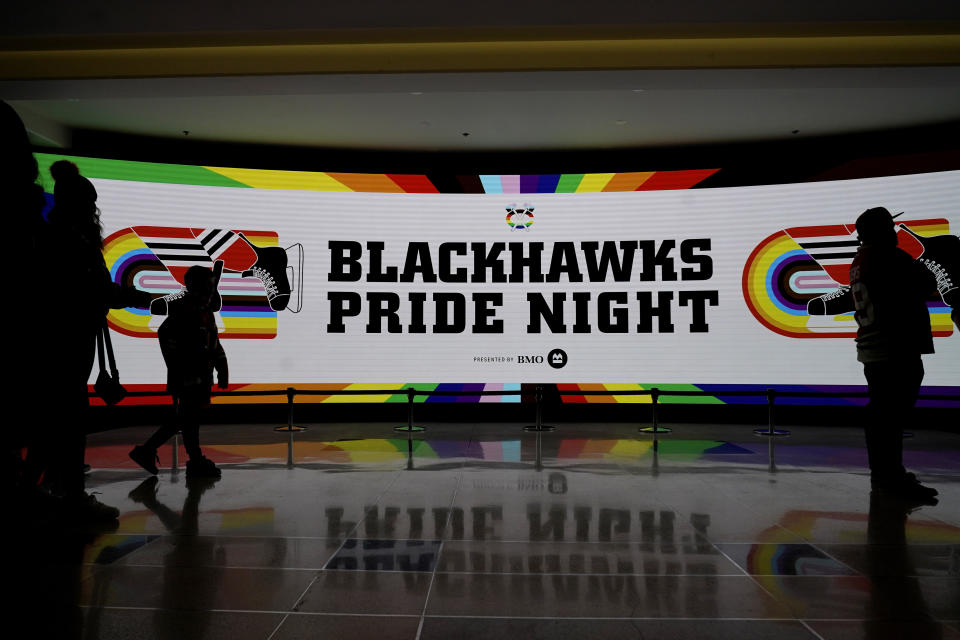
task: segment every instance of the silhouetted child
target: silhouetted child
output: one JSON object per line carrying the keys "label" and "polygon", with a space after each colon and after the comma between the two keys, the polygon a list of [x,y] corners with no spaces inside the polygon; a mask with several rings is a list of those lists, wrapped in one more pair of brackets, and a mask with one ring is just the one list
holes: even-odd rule
{"label": "silhouetted child", "polygon": [[220,343],[212,308],[220,306],[215,303],[218,280],[224,263],[218,260],[213,270],[198,266],[191,267],[185,274],[185,290],[183,295],[169,304],[168,316],[158,329],[161,351],[168,371],[167,388],[173,398],[177,419],[171,424],[162,426],[143,445],[134,447],[129,456],[152,475],[157,473],[157,449],[180,429],[189,459],[186,466],[187,477],[219,477],[221,472],[212,461],[202,455],[199,443],[199,415],[201,410],[210,404],[214,370],[216,370],[218,387],[225,390],[228,385],[228,373],[226,356]]}

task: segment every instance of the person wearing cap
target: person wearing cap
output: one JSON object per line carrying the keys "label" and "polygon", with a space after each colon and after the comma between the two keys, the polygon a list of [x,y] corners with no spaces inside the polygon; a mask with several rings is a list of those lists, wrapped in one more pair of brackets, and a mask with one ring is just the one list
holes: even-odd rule
{"label": "person wearing cap", "polygon": [[863,363],[869,393],[868,418],[865,434],[873,490],[880,495],[892,496],[916,503],[936,504],[937,490],[921,485],[914,474],[906,472],[902,462],[902,430],[908,426],[912,409],[917,399],[924,373],[921,355],[934,352],[930,321],[926,300],[936,289],[936,281],[928,270],[899,248],[893,217],[886,208],[876,207],[864,211],[855,223],[861,245],[850,268],[850,279],[858,328],[856,342],[858,361]]}

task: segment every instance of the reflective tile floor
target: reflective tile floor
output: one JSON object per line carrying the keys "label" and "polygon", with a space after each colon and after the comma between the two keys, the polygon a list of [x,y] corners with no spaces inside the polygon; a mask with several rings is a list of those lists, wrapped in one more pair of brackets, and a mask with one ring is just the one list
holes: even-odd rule
{"label": "reflective tile floor", "polygon": [[960,434],[923,430],[906,442],[906,465],[940,492],[940,505],[915,509],[870,498],[861,433],[849,428],[797,427],[789,437],[773,440],[753,435],[750,426],[681,426],[656,440],[625,424],[563,424],[554,432],[533,435],[512,424],[438,424],[409,439],[386,424],[316,425],[291,437],[264,425],[207,426],[201,433],[205,451],[224,471],[217,483],[186,480],[181,449],[173,470],[173,445],[161,450],[161,474],[154,480],[126,458],[131,445],[145,440],[151,429],[131,428],[95,434],[88,442],[88,489],[122,512],[116,530],[16,526],[14,576],[8,579],[28,632],[8,637],[213,639],[370,638],[386,639],[513,638],[723,638],[752,639],[960,638]]}

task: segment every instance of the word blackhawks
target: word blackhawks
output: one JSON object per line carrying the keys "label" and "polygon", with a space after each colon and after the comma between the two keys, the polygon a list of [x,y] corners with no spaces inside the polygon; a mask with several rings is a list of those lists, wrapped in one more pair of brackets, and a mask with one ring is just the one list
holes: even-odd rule
{"label": "word blackhawks", "polygon": [[[719,305],[719,291],[696,285],[666,287],[663,283],[704,283],[713,277],[710,238],[564,242],[408,242],[391,246],[384,242],[328,240],[330,267],[327,275],[329,311],[327,333],[362,331],[369,333],[514,333],[674,333],[678,328],[693,333],[708,332],[707,309]],[[509,326],[514,320],[525,326]]]}

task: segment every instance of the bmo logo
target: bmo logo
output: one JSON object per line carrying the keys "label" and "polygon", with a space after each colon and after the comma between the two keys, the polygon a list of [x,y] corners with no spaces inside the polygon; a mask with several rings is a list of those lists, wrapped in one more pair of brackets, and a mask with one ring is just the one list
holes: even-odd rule
{"label": "bmo logo", "polygon": [[561,349],[554,349],[548,353],[547,360],[548,364],[553,368],[558,369],[562,368],[568,363],[568,357],[565,351]]}
{"label": "bmo logo", "polygon": [[517,355],[517,364],[541,364],[546,363],[553,368],[558,369],[562,368],[568,363],[568,357],[565,351],[561,349],[553,349],[545,357],[541,355]]}

